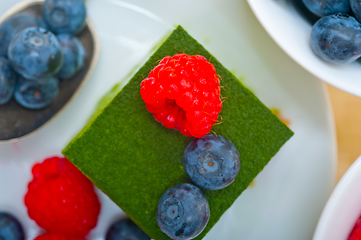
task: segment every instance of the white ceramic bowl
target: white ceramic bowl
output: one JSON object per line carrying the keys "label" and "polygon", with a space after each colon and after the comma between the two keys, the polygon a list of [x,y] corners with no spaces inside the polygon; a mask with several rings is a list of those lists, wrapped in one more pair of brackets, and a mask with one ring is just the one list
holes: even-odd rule
{"label": "white ceramic bowl", "polygon": [[[312,51],[309,43],[312,26],[296,9],[290,0],[248,0],[249,5],[260,22],[268,33],[285,52],[298,63],[307,70],[322,80],[342,90],[361,97],[361,62],[356,62],[345,65],[337,65],[325,62],[316,56]],[[297,2],[302,0],[293,0]]]}
{"label": "white ceramic bowl", "polygon": [[348,170],[339,182],[333,192],[324,209],[316,229],[313,240],[347,240],[349,235],[361,213],[361,155]]}

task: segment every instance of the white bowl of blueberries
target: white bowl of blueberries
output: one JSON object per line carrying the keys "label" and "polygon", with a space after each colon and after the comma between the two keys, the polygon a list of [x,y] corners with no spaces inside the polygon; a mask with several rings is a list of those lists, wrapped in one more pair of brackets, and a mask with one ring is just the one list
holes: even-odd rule
{"label": "white bowl of blueberries", "polygon": [[95,32],[86,16],[86,8],[83,0],[33,0],[21,2],[10,9],[2,18],[0,26],[0,142],[20,138],[36,130],[47,122],[59,112],[71,99],[83,85],[95,65],[98,55],[98,46]]}
{"label": "white bowl of blueberries", "polygon": [[342,90],[361,97],[361,14],[361,0],[276,0],[248,0],[248,3],[258,19],[269,34],[286,53],[307,70],[322,80]]}

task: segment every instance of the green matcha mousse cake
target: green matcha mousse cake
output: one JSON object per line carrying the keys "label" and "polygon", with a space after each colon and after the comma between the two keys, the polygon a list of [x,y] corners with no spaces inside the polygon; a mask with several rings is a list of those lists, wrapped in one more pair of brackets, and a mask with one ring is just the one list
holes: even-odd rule
{"label": "green matcha mousse cake", "polygon": [[157,122],[146,108],[140,94],[140,84],[162,58],[179,53],[183,53],[191,55],[202,55],[214,65],[217,73],[221,78],[221,85],[225,87],[221,95],[226,98],[221,113],[222,123],[211,128],[214,132],[233,142],[240,154],[241,166],[239,173],[234,182],[229,186],[221,190],[211,191],[202,190],[209,202],[211,215],[205,230],[195,239],[202,239],[217,222],[223,214],[249,185],[257,175],[293,134],[291,130],[285,125],[250,91],[229,71],[225,68],[201,45],[179,26],[163,43],[133,77],[125,87],[119,91],[109,103],[103,108],[97,114],[69,144],[63,151],[64,155],[74,164],[100,189],[106,194],[146,233],[152,238],[157,240],[170,239],[160,229],[157,224],[156,214],[158,202],[163,193],[169,188],[178,184],[190,182],[182,164],[183,154],[186,147],[194,138],[186,137],[178,131],[163,127],[161,123]]}

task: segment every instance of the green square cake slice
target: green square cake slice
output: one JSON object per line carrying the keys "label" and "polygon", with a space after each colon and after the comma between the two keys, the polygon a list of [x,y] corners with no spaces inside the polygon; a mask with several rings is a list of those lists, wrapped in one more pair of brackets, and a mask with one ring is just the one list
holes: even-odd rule
{"label": "green square cake slice", "polygon": [[156,213],[158,201],[164,192],[169,188],[181,183],[190,182],[182,164],[183,154],[186,147],[193,139],[182,135],[179,131],[163,127],[161,123],[154,120],[152,114],[148,112],[140,95],[140,83],[144,79],[163,57],[181,53],[192,55],[202,55],[214,65],[218,75],[222,77],[221,84],[226,88],[221,94],[228,99],[223,104],[223,108],[221,112],[223,123],[212,127],[215,133],[221,135],[234,143],[240,153],[241,167],[238,175],[233,183],[225,189],[213,191],[202,190],[207,198],[210,206],[210,218],[205,230],[195,239],[202,239],[257,175],[293,134],[291,130],[286,126],[250,91],[229,71],[201,45],[179,26],[163,43],[133,77],[129,82],[84,128],[69,144],[63,151],[64,155],[84,173],[94,184],[106,194],[146,233],[152,238],[157,240],[170,239],[160,229],[157,224]]}

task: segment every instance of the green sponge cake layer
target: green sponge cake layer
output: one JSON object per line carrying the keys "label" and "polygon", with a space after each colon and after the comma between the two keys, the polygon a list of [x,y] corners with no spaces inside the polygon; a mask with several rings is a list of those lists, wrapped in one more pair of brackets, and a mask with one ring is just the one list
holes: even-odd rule
{"label": "green sponge cake layer", "polygon": [[203,191],[209,201],[211,214],[207,227],[196,239],[202,239],[219,219],[283,145],[293,134],[285,125],[246,88],[239,81],[233,74],[226,69],[206,50],[181,27],[178,27],[134,76],[130,81],[113,99],[71,142],[63,151],[64,155],[73,163],[99,188],[124,210],[127,215],[152,238],[157,240],[170,239],[157,227],[156,212],[158,201],[164,192],[169,188],[179,183],[190,182],[182,166],[182,159],[185,148],[192,139],[184,136],[178,131],[165,128],[153,118],[152,114],[148,112],[140,95],[140,83],[157,64],[161,58],[183,52],[190,55],[202,55],[211,60],[215,67],[217,72],[222,78],[221,83],[225,88],[221,94],[227,98],[220,114],[223,119],[223,123],[212,128],[217,133],[233,142],[239,151],[241,160],[241,167],[238,175],[234,182],[227,188],[215,191]]}

